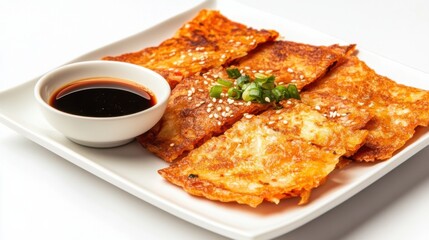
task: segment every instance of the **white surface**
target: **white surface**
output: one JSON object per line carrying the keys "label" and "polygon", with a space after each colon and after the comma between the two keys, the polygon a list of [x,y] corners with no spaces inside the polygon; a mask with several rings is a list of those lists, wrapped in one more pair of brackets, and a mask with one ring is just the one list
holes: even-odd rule
{"label": "white surface", "polygon": [[[0,239],[96,239],[140,239],[144,238],[175,239],[223,239],[221,237],[192,225],[163,212],[91,175],[6,128],[0,124]],[[0,2],[0,26],[3,34],[0,40],[0,71],[2,75],[0,89],[5,89],[30,79],[68,60],[88,51],[141,30],[190,6],[192,2],[179,6],[163,1],[142,3],[121,1],[120,5],[107,2],[90,3],[77,1],[71,3],[47,2],[38,1],[38,3],[12,1],[8,3]],[[427,233],[429,166],[425,160],[429,153],[427,148],[356,196],[326,214],[298,229],[280,238],[285,239],[310,239],[315,236],[319,239],[383,239],[424,238]],[[428,46],[424,45],[429,40],[428,28],[429,20],[427,15],[429,3],[421,1],[410,1],[406,3],[387,1],[383,3],[391,6],[387,12],[381,12],[380,0],[376,6],[370,2],[345,3],[332,1],[313,4],[283,1],[264,1],[263,9],[279,14],[345,40],[355,42],[361,47],[429,73]],[[259,1],[245,1],[250,5],[259,6]],[[311,10],[302,11],[310,5]]]}

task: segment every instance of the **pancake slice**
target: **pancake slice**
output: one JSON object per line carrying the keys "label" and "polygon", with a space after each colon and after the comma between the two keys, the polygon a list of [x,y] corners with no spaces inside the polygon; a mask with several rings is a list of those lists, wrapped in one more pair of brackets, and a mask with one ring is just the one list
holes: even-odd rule
{"label": "pancake slice", "polygon": [[[209,95],[209,91],[212,85],[216,84],[218,77],[234,83],[234,79],[228,78],[225,68],[215,68],[201,75],[194,75],[186,78],[173,89],[164,116],[156,126],[146,133],[138,137],[139,142],[147,149],[166,161],[171,162],[186,155],[190,151],[203,143],[207,140],[222,133],[246,114],[257,114],[271,107],[271,104],[261,104],[229,99],[225,96],[219,99],[212,99]],[[277,85],[296,83],[298,89],[324,75],[326,71],[343,58],[353,46],[342,47],[335,45],[327,47],[323,46],[315,46],[283,41],[276,41],[252,52],[249,58],[235,62],[233,67],[252,77],[256,73],[262,73],[275,76]],[[261,68],[257,63],[275,56],[279,51],[283,55],[268,65],[261,62]],[[301,80],[298,82],[294,82],[295,77]]]}
{"label": "pancake slice", "polygon": [[146,48],[136,52],[128,53],[117,56],[107,56],[103,58],[104,60],[123,61],[143,66],[153,70],[159,73],[166,78],[172,88],[184,78],[199,72],[204,72],[208,69],[226,64],[233,60],[244,56],[251,50],[257,47],[258,44],[276,39],[278,35],[277,31],[267,30],[257,30],[236,22],[230,20],[215,10],[201,10],[196,17],[182,26],[173,37],[162,42],[159,46]]}
{"label": "pancake slice", "polygon": [[348,60],[331,71],[327,76],[312,84],[306,91],[313,92],[323,93],[327,95],[333,95],[340,96],[353,104],[355,107],[354,111],[359,108],[366,109],[373,118],[363,127],[369,131],[368,136],[363,147],[358,150],[351,158],[358,161],[364,161],[369,162],[389,159],[399,149],[404,146],[413,135],[417,126],[429,126],[429,91],[403,85],[397,83],[386,77],[378,75],[378,74],[355,56],[350,56]]}
{"label": "pancake slice", "polygon": [[283,109],[277,110],[272,109],[264,112],[259,115],[242,119],[236,123],[222,135],[209,140],[181,160],[159,171],[162,176],[172,183],[181,187],[190,194],[224,202],[236,202],[254,207],[266,200],[277,204],[282,198],[301,197],[299,204],[305,204],[309,199],[311,190],[324,182],[329,173],[334,170],[342,155],[359,147],[367,135],[366,131],[360,130],[354,130],[331,121],[309,106],[294,100],[282,101]]}
{"label": "pancake slice", "polygon": [[325,46],[317,46],[289,41],[275,41],[262,44],[255,50],[251,52],[246,56],[235,61],[233,64],[244,70],[246,74],[251,75],[257,72],[273,74],[276,78],[276,83],[282,85],[291,83],[296,85],[300,89],[322,76],[338,63],[343,61],[345,57],[351,54],[355,51],[355,44],[344,46],[337,45]]}

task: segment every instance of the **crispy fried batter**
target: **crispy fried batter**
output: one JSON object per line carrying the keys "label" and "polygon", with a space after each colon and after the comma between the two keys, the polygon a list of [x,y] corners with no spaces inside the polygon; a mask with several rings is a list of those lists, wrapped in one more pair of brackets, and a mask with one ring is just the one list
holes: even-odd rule
{"label": "crispy fried batter", "polygon": [[360,108],[366,108],[373,117],[364,128],[369,130],[369,134],[365,144],[352,158],[358,161],[369,161],[384,160],[390,158],[396,150],[400,149],[413,135],[417,126],[428,126],[429,122],[429,91],[401,85],[383,76],[379,75],[356,57],[352,56],[343,64],[334,69],[330,74],[316,82],[308,89],[311,91],[324,92],[325,95],[335,95],[340,96],[346,99],[355,106],[349,110],[353,115]]}
{"label": "crispy fried batter", "polygon": [[343,57],[352,53],[355,49],[355,45],[341,46],[337,45],[325,46],[316,46],[288,41],[275,41],[262,44],[255,50],[245,57],[238,59],[234,64],[245,70],[247,74],[252,75],[252,72],[259,72],[263,73],[268,72],[276,77],[276,82],[282,84],[294,83],[300,89],[323,75],[338,62],[343,61]]}
{"label": "crispy fried batter", "polygon": [[276,31],[268,30],[256,30],[239,23],[234,22],[221,15],[218,11],[210,10],[202,10],[195,18],[187,23],[176,32],[175,36],[162,42],[159,46],[146,48],[138,52],[128,53],[118,56],[110,56],[103,58],[106,60],[113,60],[134,63],[155,70],[166,78],[172,88],[185,77],[192,75],[198,72],[203,72],[213,67],[217,67],[229,62],[237,58],[245,56],[248,52],[256,47],[260,43],[273,40],[279,35]]}
{"label": "crispy fried batter", "polygon": [[291,104],[283,103],[284,108],[280,110],[268,110],[261,114],[248,119],[244,118],[235,124],[221,136],[212,138],[197,149],[191,151],[189,155],[171,166],[159,171],[162,176],[191,194],[225,202],[237,202],[255,207],[265,200],[278,203],[280,199],[299,196],[301,199],[300,204],[307,203],[311,190],[323,183],[328,174],[334,169],[340,157],[348,151],[359,146],[367,134],[366,131],[352,130],[329,120],[307,105],[295,101]]}
{"label": "crispy fried batter", "polygon": [[[337,123],[352,130],[358,130],[364,128],[369,121],[371,120],[372,116],[368,108],[360,106],[359,107],[354,104],[349,100],[330,92],[326,92],[314,90],[312,91],[305,91],[301,93],[301,98],[302,102],[312,107],[312,109],[316,110],[329,119],[329,120]],[[355,153],[362,146],[354,144],[355,148],[349,148],[345,156],[349,157]]]}
{"label": "crispy fried batter", "polygon": [[[139,142],[150,151],[167,161],[172,161],[198,146],[213,136],[219,135],[246,113],[255,114],[267,109],[270,105],[257,104],[253,103],[249,105],[242,101],[236,101],[232,103],[225,97],[219,101],[213,102],[209,95],[209,89],[216,81],[218,77],[229,79],[224,69],[218,68],[210,71],[202,76],[196,75],[185,79],[173,89],[165,114],[159,123],[151,130],[138,138]],[[285,84],[291,82],[296,77],[303,76],[297,84],[298,89],[322,76],[331,66],[342,59],[350,47],[340,47],[336,46],[320,47],[290,42],[279,41],[265,46],[259,50],[259,48],[246,59],[238,62],[236,66],[244,72],[250,75],[260,71],[276,76],[276,84]],[[273,62],[260,65],[257,62],[275,57]],[[292,68],[297,69],[296,72],[290,72]],[[278,52],[282,53],[281,58]]]}
{"label": "crispy fried batter", "polygon": [[221,99],[212,99],[209,95],[209,90],[212,85],[216,83],[217,77],[228,79],[225,69],[221,68],[217,68],[209,71],[202,76],[196,75],[186,78],[173,90],[168,103],[167,108],[160,122],[153,129],[138,137],[138,141],[146,148],[168,162],[172,162],[177,158],[198,146],[215,135],[219,135],[223,132],[246,113],[256,114],[270,107],[270,105],[247,102],[240,100],[229,100],[225,97]]}

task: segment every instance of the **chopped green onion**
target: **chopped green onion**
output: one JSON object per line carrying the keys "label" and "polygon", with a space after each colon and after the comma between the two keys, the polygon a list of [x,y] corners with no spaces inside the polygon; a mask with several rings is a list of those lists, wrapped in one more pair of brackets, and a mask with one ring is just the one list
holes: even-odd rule
{"label": "chopped green onion", "polygon": [[233,83],[229,81],[219,78],[217,79],[217,83],[221,84],[222,86],[229,87],[233,86]]}
{"label": "chopped green onion", "polygon": [[262,96],[260,102],[265,103],[267,103],[275,101],[275,99],[274,95],[271,90],[263,90],[262,92]]}
{"label": "chopped green onion", "polygon": [[235,99],[240,99],[242,94],[242,91],[236,88],[230,88],[228,91],[228,97]]}
{"label": "chopped green onion", "polygon": [[256,81],[263,79],[261,80],[268,78],[268,76],[264,74],[260,73],[256,73],[254,74],[255,78],[255,82]]}
{"label": "chopped green onion", "polygon": [[277,86],[275,84],[275,76],[271,75],[270,76],[260,73],[255,73],[255,79],[253,80],[247,75],[241,75],[240,71],[236,68],[226,69],[229,77],[236,79],[236,87],[233,82],[219,78],[217,80],[218,85],[212,86],[210,90],[210,97],[219,98],[221,97],[223,92],[227,89],[228,97],[234,99],[241,99],[245,101],[253,101],[263,103],[279,102],[282,100],[291,98],[300,99],[299,90],[293,83],[286,86],[281,85]]}
{"label": "chopped green onion", "polygon": [[288,87],[287,87],[290,98],[294,98],[299,100],[301,99],[299,93],[298,89],[297,89],[296,85],[292,84],[289,84]]}
{"label": "chopped green onion", "polygon": [[219,98],[221,97],[221,94],[223,90],[223,87],[219,85],[214,85],[216,86],[212,86],[209,93],[210,95],[210,97]]}
{"label": "chopped green onion", "polygon": [[236,83],[237,81],[237,86],[238,86],[242,89],[243,89],[243,85],[250,82],[250,77],[247,75],[241,75],[238,79],[237,77]]}
{"label": "chopped green onion", "polygon": [[282,91],[278,88],[277,87],[273,89],[272,88],[272,93],[276,101],[277,102],[278,102],[283,99],[283,95]]}
{"label": "chopped green onion", "polygon": [[258,100],[261,98],[261,93],[262,93],[260,88],[256,85],[257,84],[253,82],[249,84],[249,85],[244,91],[242,95],[242,99],[245,101],[249,101]]}
{"label": "chopped green onion", "polygon": [[227,68],[226,71],[229,77],[235,79],[236,79],[241,76],[241,75],[240,71],[236,68]]}

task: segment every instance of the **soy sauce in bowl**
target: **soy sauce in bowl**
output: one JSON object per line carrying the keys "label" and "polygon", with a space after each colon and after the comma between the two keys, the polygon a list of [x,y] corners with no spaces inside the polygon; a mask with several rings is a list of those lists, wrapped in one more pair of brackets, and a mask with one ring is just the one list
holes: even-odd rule
{"label": "soy sauce in bowl", "polygon": [[76,115],[90,117],[115,117],[127,115],[139,112],[150,108],[156,104],[156,99],[154,95],[149,89],[130,81],[123,79],[108,77],[94,77],[75,81],[57,90],[50,98],[49,103],[52,107],[64,112]]}

